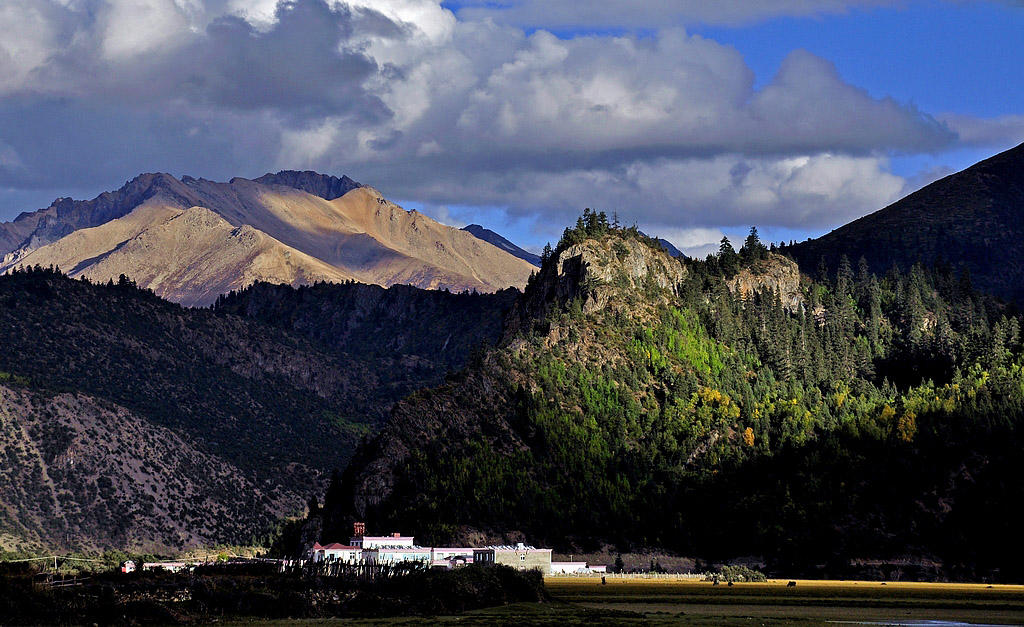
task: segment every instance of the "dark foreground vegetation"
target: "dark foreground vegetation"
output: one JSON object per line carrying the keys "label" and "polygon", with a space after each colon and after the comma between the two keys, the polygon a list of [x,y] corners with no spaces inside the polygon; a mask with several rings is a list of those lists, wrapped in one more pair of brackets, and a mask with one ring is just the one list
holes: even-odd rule
{"label": "dark foreground vegetation", "polygon": [[111,572],[93,576],[80,585],[57,588],[45,582],[34,570],[0,565],[0,625],[124,624],[204,624],[216,620],[248,618],[262,619],[452,615],[475,609],[515,603],[539,603],[548,599],[540,573],[521,572],[508,567],[467,567],[451,571],[415,571],[371,580],[278,573],[275,565],[198,566],[192,573],[140,572],[125,574]]}

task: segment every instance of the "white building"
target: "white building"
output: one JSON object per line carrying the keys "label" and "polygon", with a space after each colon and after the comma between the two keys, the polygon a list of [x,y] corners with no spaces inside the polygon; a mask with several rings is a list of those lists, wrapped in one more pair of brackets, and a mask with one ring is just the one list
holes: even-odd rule
{"label": "white building", "polygon": [[473,563],[473,558],[474,548],[439,547],[431,548],[431,568],[444,568],[449,569],[455,567]]}
{"label": "white building", "polygon": [[492,546],[474,549],[473,554],[474,563],[487,566],[497,564],[501,564],[524,570],[539,570],[543,573],[551,573],[551,549],[538,548],[518,542],[515,546]]}
{"label": "white building", "polygon": [[333,543],[326,545],[322,545],[315,543],[312,548],[310,554],[310,559],[315,562],[326,561],[338,561],[348,563],[354,563],[362,560],[362,549],[358,546]]}
{"label": "white building", "polygon": [[384,546],[393,547],[410,547],[414,546],[414,537],[410,536],[403,536],[399,533],[395,533],[390,536],[363,536],[365,535],[354,536],[350,538],[350,545],[357,546],[365,550]]}
{"label": "white building", "polygon": [[363,550],[363,558],[366,564],[396,564],[402,562],[419,562],[430,565],[431,557],[431,549],[427,547],[421,547],[413,545],[395,545],[393,546],[378,546]]}

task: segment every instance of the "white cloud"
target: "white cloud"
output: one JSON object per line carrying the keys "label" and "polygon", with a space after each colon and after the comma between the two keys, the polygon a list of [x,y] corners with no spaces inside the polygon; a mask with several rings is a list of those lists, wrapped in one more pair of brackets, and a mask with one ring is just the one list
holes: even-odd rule
{"label": "white cloud", "polygon": [[977,146],[1001,146],[1008,148],[1024,142],[1024,115],[1005,115],[992,118],[982,118],[966,115],[944,114],[937,117],[956,131],[961,144]]}
{"label": "white cloud", "polygon": [[640,3],[633,0],[588,0],[584,2],[555,2],[548,0],[509,0],[498,3],[487,0],[469,0],[460,11],[460,17],[467,19],[489,19],[529,27],[562,28],[582,27],[615,28],[660,28],[665,26],[698,23],[736,25],[783,16],[814,16],[832,13],[843,13],[854,9],[901,4],[901,0],[646,0]]}
{"label": "white cloud", "polygon": [[904,179],[889,172],[887,159],[872,157],[854,157],[825,154],[783,158],[728,155],[706,158],[670,159],[636,162],[617,168],[595,168],[561,171],[520,170],[509,176],[490,172],[467,173],[463,178],[433,180],[429,185],[417,186],[421,198],[462,198],[466,204],[484,206],[507,205],[509,218],[528,220],[542,211],[547,218],[538,226],[538,240],[557,240],[564,226],[573,222],[583,207],[618,213],[623,224],[639,223],[645,231],[665,237],[682,248],[701,247],[700,237],[711,236],[714,243],[721,239],[720,228],[744,231],[751,225],[828,230],[895,201],[903,191]]}
{"label": "white cloud", "polygon": [[31,0],[5,0],[0,6],[0,95],[22,89],[32,89],[31,75],[46,63],[55,50],[60,19],[58,13],[61,9],[52,5]]}
{"label": "white cloud", "polygon": [[[88,186],[102,180],[117,185],[142,170],[164,170],[210,177],[253,176],[276,168],[308,168],[348,175],[383,189],[388,195],[446,209],[449,220],[468,218],[460,207],[478,204],[534,225],[552,242],[584,206],[598,207],[651,227],[685,249],[720,240],[720,228],[759,225],[829,227],[893,201],[906,182],[889,172],[886,154],[940,151],[956,139],[949,126],[978,141],[1021,126],[1017,118],[985,122],[948,116],[939,121],[912,106],[870,94],[844,81],[831,63],[802,50],[791,53],[769,85],[756,89],[753,73],[737,50],[670,25],[696,20],[732,23],[785,14],[812,15],[887,2],[883,0],[809,0],[630,3],[626,13],[618,0],[582,4],[517,2],[510,11],[475,20],[475,8],[456,16],[434,0],[297,0],[281,4],[268,0],[8,0],[0,5],[0,134],[7,143],[0,152],[0,185],[30,187]],[[608,13],[656,25],[651,36],[583,36],[563,40],[542,29],[527,34],[511,16],[534,14],[548,26],[585,14],[597,25]]]}
{"label": "white cloud", "polygon": [[114,61],[151,52],[168,45],[183,45],[185,36],[190,34],[189,23],[183,8],[173,0],[109,0],[101,11],[99,19],[102,25],[102,50],[106,59]]}
{"label": "white cloud", "polygon": [[681,31],[664,31],[654,39],[580,37],[566,42],[542,31],[531,36],[510,61],[499,67],[473,93],[458,123],[464,139],[479,138],[542,150],[555,149],[601,151],[624,149],[689,154],[712,151],[791,152],[832,149],[863,153],[887,149],[914,151],[938,149],[954,140],[953,132],[929,116],[890,99],[876,99],[842,80],[832,64],[803,50],[789,54],[771,85],[755,93],[753,75],[736,50]]}

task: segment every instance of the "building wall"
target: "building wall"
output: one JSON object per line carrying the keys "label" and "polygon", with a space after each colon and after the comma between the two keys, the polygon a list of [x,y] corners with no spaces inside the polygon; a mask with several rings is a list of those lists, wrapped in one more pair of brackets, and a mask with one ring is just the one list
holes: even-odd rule
{"label": "building wall", "polygon": [[517,569],[530,570],[537,569],[544,573],[549,573],[551,569],[551,551],[542,549],[529,549],[516,551],[510,550],[496,550],[494,553],[494,563],[510,566]]}
{"label": "building wall", "polygon": [[361,557],[361,552],[352,550],[337,550],[327,549],[323,551],[324,558],[328,560],[335,560],[347,562],[350,561],[358,561]]}
{"label": "building wall", "polygon": [[368,550],[363,553],[366,562],[370,564],[391,563],[414,561],[419,561],[429,564],[431,560],[429,549],[415,550],[391,550],[380,548]]}
{"label": "building wall", "polygon": [[432,557],[433,560],[443,560],[458,556],[472,558],[474,554],[474,549],[470,548],[447,548],[449,547],[439,548],[436,547],[431,549]]}
{"label": "building wall", "polygon": [[406,546],[410,547],[414,546],[414,537],[410,536],[365,536],[361,537],[354,537],[350,539],[350,544],[366,549],[371,549],[386,546]]}
{"label": "building wall", "polygon": [[587,562],[551,562],[550,571],[552,573],[579,573],[587,570]]}

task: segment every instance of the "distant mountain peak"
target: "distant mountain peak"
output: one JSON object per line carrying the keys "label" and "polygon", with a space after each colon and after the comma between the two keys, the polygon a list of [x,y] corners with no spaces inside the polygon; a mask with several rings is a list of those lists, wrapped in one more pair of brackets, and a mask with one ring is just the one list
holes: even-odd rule
{"label": "distant mountain peak", "polygon": [[[339,177],[308,171],[281,170],[275,174],[269,173],[253,180],[256,182],[267,185],[280,185],[294,188],[328,200],[334,200],[355,189],[365,186],[346,176]],[[234,179],[230,182],[234,183]]]}
{"label": "distant mountain peak", "polygon": [[663,238],[650,236],[640,230],[640,234],[655,240],[673,257],[686,257],[686,255],[680,251],[669,241]]}
{"label": "distant mountain peak", "polygon": [[499,234],[478,224],[471,224],[461,229],[480,239],[489,243],[510,254],[526,261],[531,264],[539,267],[541,260],[540,256],[525,250],[510,241]]}

